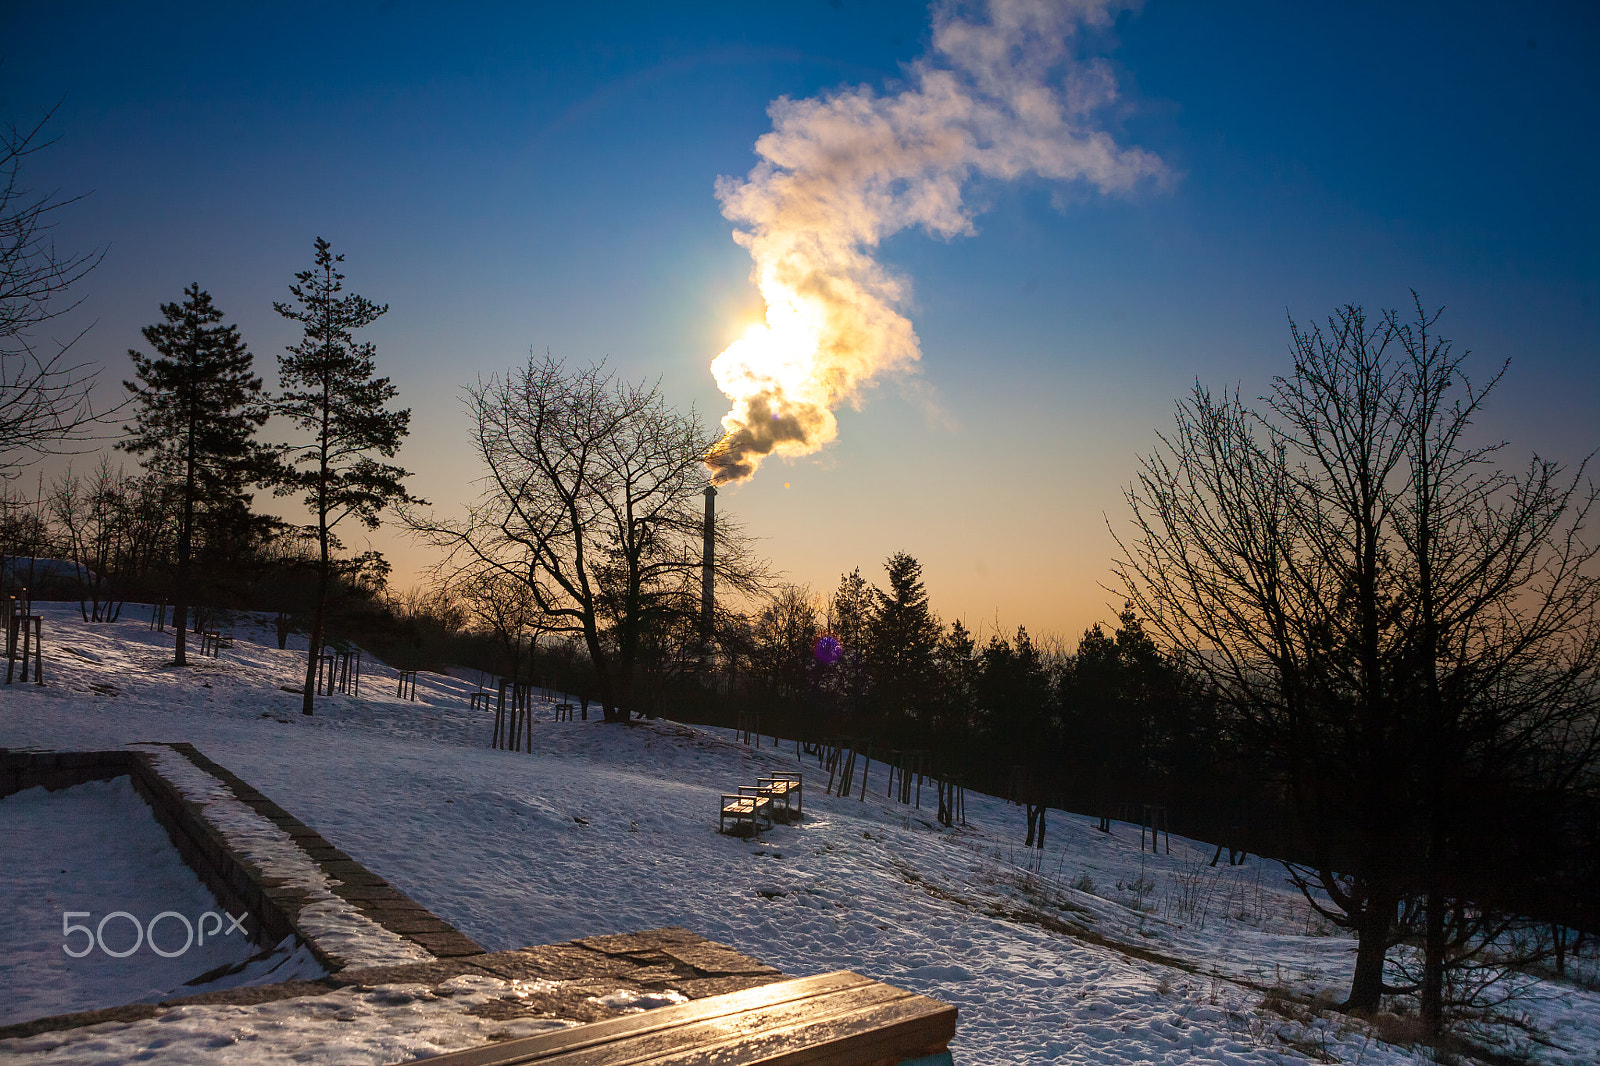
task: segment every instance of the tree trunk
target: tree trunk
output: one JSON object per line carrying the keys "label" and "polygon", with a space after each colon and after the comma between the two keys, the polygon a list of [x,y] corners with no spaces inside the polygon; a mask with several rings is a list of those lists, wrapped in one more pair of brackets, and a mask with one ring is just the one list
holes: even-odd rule
{"label": "tree trunk", "polygon": [[1389,887],[1368,884],[1357,925],[1358,946],[1355,970],[1349,995],[1342,1008],[1347,1011],[1375,1011],[1379,1008],[1384,985],[1384,971],[1393,917],[1397,900]]}
{"label": "tree trunk", "polygon": [[303,694],[302,715],[313,716],[316,672],[324,635],[325,607],[331,567],[325,511],[319,515],[320,535],[320,560],[317,591],[310,635],[306,673]]}
{"label": "tree trunk", "polygon": [[319,576],[318,589],[313,616],[303,694],[302,715],[313,716],[313,710],[317,665],[324,633],[325,602],[328,578],[325,568]]}
{"label": "tree trunk", "polygon": [[603,720],[609,722],[626,721],[627,679],[620,665],[614,671],[602,655],[598,634],[591,621],[586,620],[585,629],[586,643],[590,656],[602,709]]}
{"label": "tree trunk", "polygon": [[194,514],[194,478],[192,470],[188,475],[178,550],[177,580],[173,600],[173,621],[175,633],[175,654],[174,665],[180,667],[186,666],[187,622]]}
{"label": "tree trunk", "polygon": [[1439,1034],[1443,1021],[1443,1008],[1446,949],[1445,902],[1435,880],[1430,878],[1431,883],[1426,898],[1424,949],[1424,967],[1420,993],[1420,1016],[1430,1034]]}

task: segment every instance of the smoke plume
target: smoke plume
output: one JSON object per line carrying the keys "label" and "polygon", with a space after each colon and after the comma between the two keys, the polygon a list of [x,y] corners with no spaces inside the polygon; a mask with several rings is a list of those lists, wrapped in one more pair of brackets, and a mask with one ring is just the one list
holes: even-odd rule
{"label": "smoke plume", "polygon": [[987,20],[968,19],[956,3],[939,3],[933,10],[931,53],[908,66],[903,91],[883,96],[864,86],[809,99],[780,98],[768,108],[774,125],[754,146],[760,161],[744,180],[719,178],[716,195],[754,261],[752,275],[767,305],[766,318],[714,359],[712,373],[733,406],[722,422],[726,435],[709,460],[718,482],[746,480],[767,454],[799,455],[814,451],[837,436],[834,409],[882,375],[911,370],[919,360],[919,343],[911,323],[895,309],[908,301],[909,284],[877,264],[872,253],[883,239],[913,225],[945,240],[975,232],[963,192],[976,177],[1010,180],[1029,174],[1057,181],[1082,181],[1107,194],[1122,191],[1164,171],[1159,158],[1140,150],[1121,148],[1093,123],[1093,114],[1116,98],[1116,84],[1104,62],[1074,57],[1073,44],[1082,28],[1109,24],[1112,6],[1102,0],[993,0],[982,7]]}

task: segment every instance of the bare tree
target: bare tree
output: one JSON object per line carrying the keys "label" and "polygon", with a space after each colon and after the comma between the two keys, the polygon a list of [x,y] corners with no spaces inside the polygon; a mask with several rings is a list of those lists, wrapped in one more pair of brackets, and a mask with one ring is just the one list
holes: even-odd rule
{"label": "bare tree", "polygon": [[36,588],[39,563],[54,552],[56,539],[50,524],[43,474],[39,473],[32,499],[0,482],[0,595],[14,594],[16,590]]}
{"label": "bare tree", "polygon": [[493,636],[503,646],[510,667],[507,676],[516,679],[521,677],[525,642],[530,661],[538,637],[543,630],[543,615],[526,583],[511,577],[496,568],[455,575],[451,585],[464,608],[470,623]]}
{"label": "bare tree", "polygon": [[[482,493],[460,522],[439,522],[412,515],[413,527],[450,552],[451,564],[484,575],[499,575],[523,584],[551,632],[578,635],[589,657],[606,720],[624,720],[632,713],[642,644],[663,602],[695,587],[701,568],[702,492],[711,479],[704,461],[714,441],[696,419],[669,409],[658,387],[621,382],[599,365],[572,372],[550,356],[531,358],[523,369],[480,383],[468,391],[474,444],[486,470]],[[718,520],[716,573],[723,586],[746,592],[760,591],[766,579],[735,525]]]}
{"label": "bare tree", "polygon": [[1600,669],[1600,595],[1584,530],[1595,493],[1554,463],[1536,458],[1520,477],[1495,467],[1496,446],[1472,446],[1467,433],[1500,374],[1476,390],[1418,303],[1412,322],[1390,313],[1371,325],[1358,307],[1342,308],[1323,331],[1292,326],[1294,373],[1276,381],[1263,412],[1197,387],[1128,495],[1136,527],[1117,565],[1121,593],[1217,692],[1235,736],[1277,773],[1312,861],[1294,870],[1309,900],[1360,938],[1348,1009],[1375,1009],[1384,991],[1384,967],[1401,899],[1418,892],[1427,898],[1429,972],[1417,987],[1429,1022],[1439,1023],[1449,912],[1504,885],[1509,873],[1468,862],[1467,844],[1493,851],[1470,824],[1485,796],[1556,795],[1584,784],[1595,767]]}
{"label": "bare tree", "polygon": [[821,634],[822,615],[817,598],[808,587],[785,586],[779,589],[756,615],[752,629],[752,670],[766,692],[780,699],[798,699],[806,693],[815,662],[814,647]]}
{"label": "bare tree", "polygon": [[77,201],[33,192],[21,183],[22,160],[52,143],[40,138],[53,110],[32,127],[23,129],[12,126],[0,135],[0,480],[14,478],[20,468],[59,448],[65,440],[99,419],[90,398],[97,372],[89,361],[77,361],[71,351],[82,334],[53,345],[53,350],[41,351],[30,338],[34,330],[78,305],[63,302],[66,292],[102,261],[103,249],[67,256],[58,252],[49,234],[55,213]]}
{"label": "bare tree", "polygon": [[123,604],[119,591],[125,587],[123,568],[130,555],[129,536],[134,525],[132,511],[135,500],[136,480],[127,476],[120,468],[113,470],[109,457],[104,455],[86,480],[69,469],[53,481],[48,503],[67,557],[78,566],[81,617],[88,622],[116,622]]}

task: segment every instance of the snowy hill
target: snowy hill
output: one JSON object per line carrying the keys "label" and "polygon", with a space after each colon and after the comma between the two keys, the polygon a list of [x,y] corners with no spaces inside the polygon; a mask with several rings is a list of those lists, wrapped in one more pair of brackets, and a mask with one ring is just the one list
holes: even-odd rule
{"label": "snowy hill", "polygon": [[[1424,1051],[1380,1042],[1367,1027],[1316,1007],[1342,994],[1353,964],[1353,942],[1318,919],[1272,863],[1252,857],[1244,867],[1209,867],[1212,845],[1173,837],[1170,855],[1141,850],[1138,827],[1119,824],[1106,836],[1087,818],[1052,811],[1045,852],[1022,849],[1023,812],[990,796],[967,796],[968,826],[943,830],[931,813],[886,799],[882,764],[873,764],[865,799],[825,796],[814,759],[797,759],[793,745],[750,751],[728,732],[661,722],[632,726],[538,721],[533,754],[489,750],[489,717],[467,709],[468,681],[420,674],[417,703],[395,698],[394,671],[369,665],[362,698],[326,697],[310,719],[298,714],[302,651],[279,652],[268,631],[235,627],[236,647],[181,672],[170,668],[170,636],[151,632],[142,620],[90,626],[46,604],[46,686],[0,687],[0,748],[105,749],[143,741],[188,741],[490,951],[667,925],[682,925],[798,976],[845,968],[958,1005],[961,1012],[954,1052],[957,1063],[1275,1063],[1308,1060],[1390,1065],[1425,1060]],[[1600,1062],[1600,995],[1555,980],[1532,982],[1519,1008],[1529,1027],[1494,1031],[1502,1050],[1556,1065]],[[716,796],[773,769],[804,770],[806,819],[747,841],[717,834]],[[45,1054],[56,1042],[0,1041],[0,1054],[39,1052],[42,1061],[114,1061],[85,1040]],[[231,1044],[234,1061],[274,1061],[267,1018],[248,1041]]]}

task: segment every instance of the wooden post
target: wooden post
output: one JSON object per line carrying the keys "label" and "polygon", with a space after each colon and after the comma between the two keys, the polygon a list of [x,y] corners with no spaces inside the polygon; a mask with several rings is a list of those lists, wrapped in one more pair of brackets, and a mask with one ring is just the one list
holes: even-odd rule
{"label": "wooden post", "polygon": [[849,795],[853,781],[855,762],[857,754],[853,747],[841,751],[839,770],[839,786],[836,795],[844,797]]}
{"label": "wooden post", "polygon": [[759,712],[740,710],[737,716],[736,735],[740,742],[760,748],[761,740],[759,721]]}
{"label": "wooden post", "polygon": [[[42,616],[34,615],[27,615],[19,618],[20,632],[20,660],[21,666],[18,681],[24,683],[28,681],[29,664],[31,656],[35,684],[42,686],[44,682],[42,674]],[[11,683],[11,665],[8,660],[7,683]]]}
{"label": "wooden post", "polygon": [[[528,753],[532,753],[532,683],[518,682],[514,687],[514,700],[520,711],[521,734],[525,748]],[[519,750],[517,746],[513,744],[513,750]]]}
{"label": "wooden post", "polygon": [[521,685],[513,680],[510,686],[510,706],[509,717],[510,734],[509,751],[519,751],[521,746],[522,726]]}
{"label": "wooden post", "polygon": [[8,597],[6,609],[5,624],[6,657],[8,665],[8,675],[7,682],[10,683],[10,663],[14,660],[19,633],[18,629],[21,613],[19,600],[16,596]]}
{"label": "wooden post", "polygon": [[508,741],[506,714],[506,694],[507,680],[503,679],[498,684],[498,697],[496,703],[496,711],[493,747],[497,749],[502,748],[504,742]]}
{"label": "wooden post", "polygon": [[358,698],[361,672],[361,653],[359,648],[342,652],[339,671],[339,687],[340,691]]}

